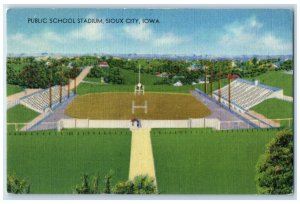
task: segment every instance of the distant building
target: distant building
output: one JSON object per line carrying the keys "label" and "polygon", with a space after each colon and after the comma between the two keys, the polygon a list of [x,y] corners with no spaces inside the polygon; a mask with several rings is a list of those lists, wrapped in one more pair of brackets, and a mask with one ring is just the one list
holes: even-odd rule
{"label": "distant building", "polygon": [[106,62],[99,62],[98,65],[99,67],[103,67],[104,68],[109,67],[108,63]]}
{"label": "distant building", "polygon": [[156,75],[157,77],[166,78],[169,76],[167,72],[163,72],[161,73],[157,73]]}
{"label": "distant building", "polygon": [[238,75],[230,75],[229,74],[228,79],[230,78],[232,80],[240,78]]}
{"label": "distant building", "polygon": [[209,83],[209,80],[207,78],[206,81],[203,77],[202,79],[199,79],[199,84]]}
{"label": "distant building", "polygon": [[178,81],[172,85],[175,86],[180,87],[178,86],[183,86],[182,82],[181,81]]}
{"label": "distant building", "polygon": [[282,62],[280,61],[272,63],[272,67],[276,69],[276,68],[280,68]]}
{"label": "distant building", "polygon": [[73,69],[73,63],[71,62],[69,62],[67,67],[71,69],[72,67]]}
{"label": "distant building", "polygon": [[52,63],[48,61],[44,64],[47,66],[51,66],[52,64]]}
{"label": "distant building", "polygon": [[203,67],[205,66],[201,65],[192,64],[189,68],[188,66],[188,70],[202,70],[205,68]]}

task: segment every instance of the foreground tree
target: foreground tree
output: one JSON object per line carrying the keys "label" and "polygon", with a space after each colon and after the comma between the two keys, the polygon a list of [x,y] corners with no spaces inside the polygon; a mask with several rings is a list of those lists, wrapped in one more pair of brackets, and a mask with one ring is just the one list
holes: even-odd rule
{"label": "foreground tree", "polygon": [[270,143],[267,147],[265,154],[261,156],[257,164],[256,169],[256,178],[257,190],[259,194],[289,194],[293,192],[293,157],[294,159],[293,151],[293,134],[291,130],[285,130],[278,133],[276,137]]}
{"label": "foreground tree", "polygon": [[30,185],[23,179],[21,179],[17,177],[14,175],[9,175],[7,178],[7,191],[8,193],[21,194],[26,194],[30,193]]}
{"label": "foreground tree", "polygon": [[145,176],[141,175],[134,178],[134,180],[132,181],[121,182],[117,183],[113,189],[113,193],[118,194],[158,194],[154,179],[147,176]]}
{"label": "foreground tree", "polygon": [[76,186],[75,191],[78,194],[96,194],[100,193],[99,188],[99,176],[95,176],[92,181],[91,183],[89,177],[87,174],[84,174],[82,177],[82,182],[81,184]]}

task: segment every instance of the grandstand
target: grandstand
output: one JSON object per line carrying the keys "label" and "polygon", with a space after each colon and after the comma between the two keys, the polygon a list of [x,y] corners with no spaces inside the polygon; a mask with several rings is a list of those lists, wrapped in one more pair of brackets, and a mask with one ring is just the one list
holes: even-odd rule
{"label": "grandstand", "polygon": [[[252,107],[258,104],[267,99],[272,98],[278,98],[283,96],[283,90],[278,88],[269,86],[267,85],[261,84],[257,81],[254,82],[238,78],[238,79],[234,80],[230,85],[230,99],[231,107],[236,110],[243,113],[247,111]],[[229,85],[227,85],[221,89],[221,102],[227,105],[229,104],[229,92],[228,94]],[[219,99],[218,90],[215,90],[213,96],[217,100]]]}
{"label": "grandstand", "polygon": [[[44,89],[40,91],[34,93],[23,98],[21,98],[20,103],[31,109],[36,111],[40,113],[46,112],[50,108],[49,99],[50,99],[49,92],[49,87],[48,89]],[[60,93],[59,86],[53,86],[51,91],[52,95],[52,108],[58,105],[59,103]],[[63,86],[62,89],[62,100],[64,100],[66,99],[68,94],[66,89]]]}

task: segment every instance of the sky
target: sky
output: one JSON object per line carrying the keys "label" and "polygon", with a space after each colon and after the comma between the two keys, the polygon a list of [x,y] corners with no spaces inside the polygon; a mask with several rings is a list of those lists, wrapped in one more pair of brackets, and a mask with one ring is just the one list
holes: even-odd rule
{"label": "sky", "polygon": [[[119,54],[127,54],[131,53],[144,54],[213,55],[217,56],[232,55],[282,55],[293,54],[293,11],[289,9],[76,9],[72,8],[66,9],[44,9],[40,8],[34,9],[23,9],[16,8],[7,10],[7,54],[18,54],[23,53],[30,54],[46,52],[51,53],[76,54],[94,53]],[[70,18],[76,20],[80,18],[101,19],[105,20],[113,18],[118,19],[138,19],[138,23],[121,23],[117,24],[109,23],[60,23],[54,24],[49,22],[50,18]],[[28,18],[47,18],[47,23],[28,23]],[[143,19],[158,19],[159,23],[143,23]]]}

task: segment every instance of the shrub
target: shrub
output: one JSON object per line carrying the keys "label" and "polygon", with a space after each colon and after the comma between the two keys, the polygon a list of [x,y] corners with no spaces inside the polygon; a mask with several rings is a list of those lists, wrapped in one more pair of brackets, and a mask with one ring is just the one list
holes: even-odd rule
{"label": "shrub", "polygon": [[293,192],[293,134],[291,130],[284,130],[279,132],[277,136],[268,144],[265,154],[261,156],[257,164],[256,169],[256,178],[257,190],[259,194],[289,194]]}
{"label": "shrub", "polygon": [[14,175],[9,175],[7,178],[7,191],[8,193],[21,194],[26,194],[30,193],[30,185],[23,179],[21,179],[17,177]]}
{"label": "shrub", "polygon": [[151,178],[146,175],[146,176],[141,175],[136,177],[135,177],[133,181],[128,181],[124,182],[124,181],[117,183],[113,189],[113,193],[118,194],[155,194],[157,193],[157,189],[153,178]]}

